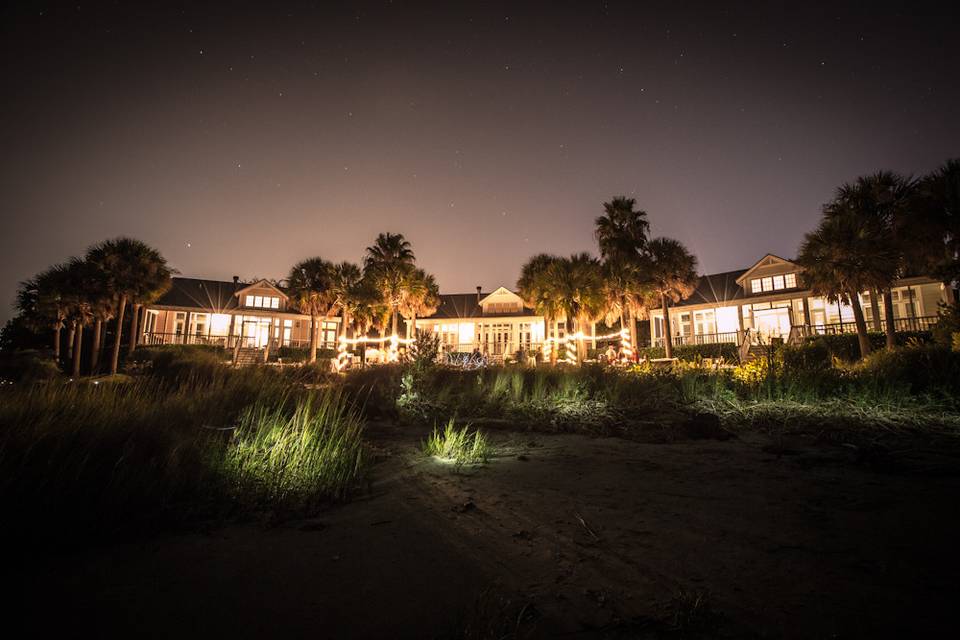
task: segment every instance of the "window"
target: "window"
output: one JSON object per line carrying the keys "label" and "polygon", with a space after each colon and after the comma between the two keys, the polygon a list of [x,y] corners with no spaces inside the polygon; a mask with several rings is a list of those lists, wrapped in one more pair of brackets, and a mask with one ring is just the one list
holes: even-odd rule
{"label": "window", "polygon": [[279,309],[280,303],[280,298],[275,296],[245,295],[245,306],[249,307],[271,309]]}
{"label": "window", "polygon": [[789,273],[784,276],[785,286],[788,288],[793,288],[797,287],[797,281],[795,273]]}
{"label": "window", "polygon": [[784,287],[784,276],[780,275],[773,277],[773,288],[776,290],[782,290]]}
{"label": "window", "polygon": [[174,326],[174,335],[181,335],[185,333],[185,328],[186,312],[176,312]]}
{"label": "window", "polygon": [[198,336],[206,335],[207,331],[208,321],[208,314],[194,314],[194,329],[193,333]]}
{"label": "window", "polygon": [[771,277],[762,278],[762,291],[766,292],[773,290],[773,282]]}
{"label": "window", "polygon": [[761,279],[751,279],[751,291],[754,293],[758,293],[762,291],[761,286]]}
{"label": "window", "polygon": [[705,311],[699,311],[694,313],[695,325],[695,333],[698,335],[716,334],[716,329],[715,312],[712,310],[707,310]]}

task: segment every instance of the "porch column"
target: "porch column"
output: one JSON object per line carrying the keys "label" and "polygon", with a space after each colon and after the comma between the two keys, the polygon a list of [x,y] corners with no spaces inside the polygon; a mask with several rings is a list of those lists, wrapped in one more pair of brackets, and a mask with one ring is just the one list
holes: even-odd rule
{"label": "porch column", "polygon": [[810,307],[809,298],[805,296],[802,300],[803,307],[804,321],[807,326],[811,325]]}
{"label": "porch column", "polygon": [[596,339],[596,323],[592,321],[591,326],[591,341],[592,349],[596,350],[597,346]]}
{"label": "porch column", "polygon": [[235,334],[236,314],[231,314],[231,318],[229,326],[227,344],[228,348],[232,346]]}
{"label": "porch column", "polygon": [[185,312],[184,334],[184,338],[183,345],[189,344],[189,338],[191,329],[190,325],[192,313],[189,311]]}

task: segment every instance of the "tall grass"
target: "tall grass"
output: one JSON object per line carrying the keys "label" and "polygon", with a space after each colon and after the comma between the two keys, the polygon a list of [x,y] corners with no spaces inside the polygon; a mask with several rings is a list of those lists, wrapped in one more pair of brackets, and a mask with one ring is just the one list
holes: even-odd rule
{"label": "tall grass", "polygon": [[187,372],[176,381],[157,375],[140,377],[127,384],[69,384],[13,385],[0,388],[0,507],[5,515],[4,533],[22,539],[45,540],[59,544],[160,522],[166,524],[268,509],[310,508],[325,500],[341,499],[356,484],[363,467],[361,418],[341,394],[295,390],[276,376],[254,369],[236,371],[224,369],[208,379]]}
{"label": "tall grass", "polygon": [[340,391],[328,391],[321,394],[313,394],[298,402],[277,404],[269,401],[259,401],[245,409],[240,418],[235,435],[224,458],[224,470],[241,496],[275,508],[279,506],[298,508],[309,507],[330,498],[342,498],[361,476],[364,466],[364,451],[362,441],[362,419]]}
{"label": "tall grass", "polygon": [[456,429],[455,420],[451,418],[443,431],[438,431],[435,427],[432,433],[422,445],[422,450],[426,455],[452,462],[458,465],[484,463],[488,462],[490,454],[490,448],[487,438],[479,430],[471,432],[468,424],[461,429]]}

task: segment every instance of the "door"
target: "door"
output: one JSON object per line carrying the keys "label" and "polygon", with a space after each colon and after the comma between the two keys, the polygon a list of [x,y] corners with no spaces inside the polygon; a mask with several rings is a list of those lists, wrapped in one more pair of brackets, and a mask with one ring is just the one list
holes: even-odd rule
{"label": "door", "polygon": [[791,328],[790,316],[790,312],[789,308],[775,308],[775,309],[754,310],[754,320],[756,333],[763,338],[765,342],[769,342],[771,338],[781,338],[785,339],[789,336]]}

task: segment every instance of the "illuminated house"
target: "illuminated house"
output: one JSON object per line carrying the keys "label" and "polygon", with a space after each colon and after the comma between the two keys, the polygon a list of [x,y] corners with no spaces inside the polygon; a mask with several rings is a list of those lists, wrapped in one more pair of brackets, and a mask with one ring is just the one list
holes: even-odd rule
{"label": "illuminated house", "polygon": [[[439,336],[443,350],[453,352],[471,352],[478,349],[486,355],[496,357],[511,356],[520,350],[535,351],[541,348],[545,335],[544,318],[525,305],[517,294],[504,287],[500,287],[491,293],[482,293],[479,287],[475,293],[441,295],[441,303],[434,315],[417,319],[415,328],[433,332]],[[550,336],[561,338],[564,334],[564,318],[551,323]],[[588,334],[595,335],[594,326],[583,330]]]}
{"label": "illuminated house", "polygon": [[[698,344],[722,342],[740,343],[747,329],[754,340],[818,334],[851,332],[856,331],[852,307],[844,304],[830,303],[803,288],[802,269],[793,262],[768,253],[749,269],[702,276],[695,291],[689,298],[670,307],[671,332],[674,344]],[[952,292],[939,281],[919,277],[901,279],[892,290],[896,331],[925,330],[935,323],[939,302],[952,300]],[[879,304],[879,317],[868,292],[859,295],[869,330],[881,331],[885,327],[883,303]],[[657,308],[650,311],[650,328],[652,345],[663,346],[664,337],[662,309]]]}
{"label": "illuminated house", "polygon": [[[290,309],[288,296],[282,289],[265,280],[244,284],[235,277],[233,282],[175,277],[170,290],[155,303],[147,306],[144,312],[140,342],[144,344],[209,344],[233,348],[239,342],[241,347],[251,348],[304,347],[309,346],[311,320],[309,316]],[[335,348],[339,318],[318,318],[318,347]]]}

